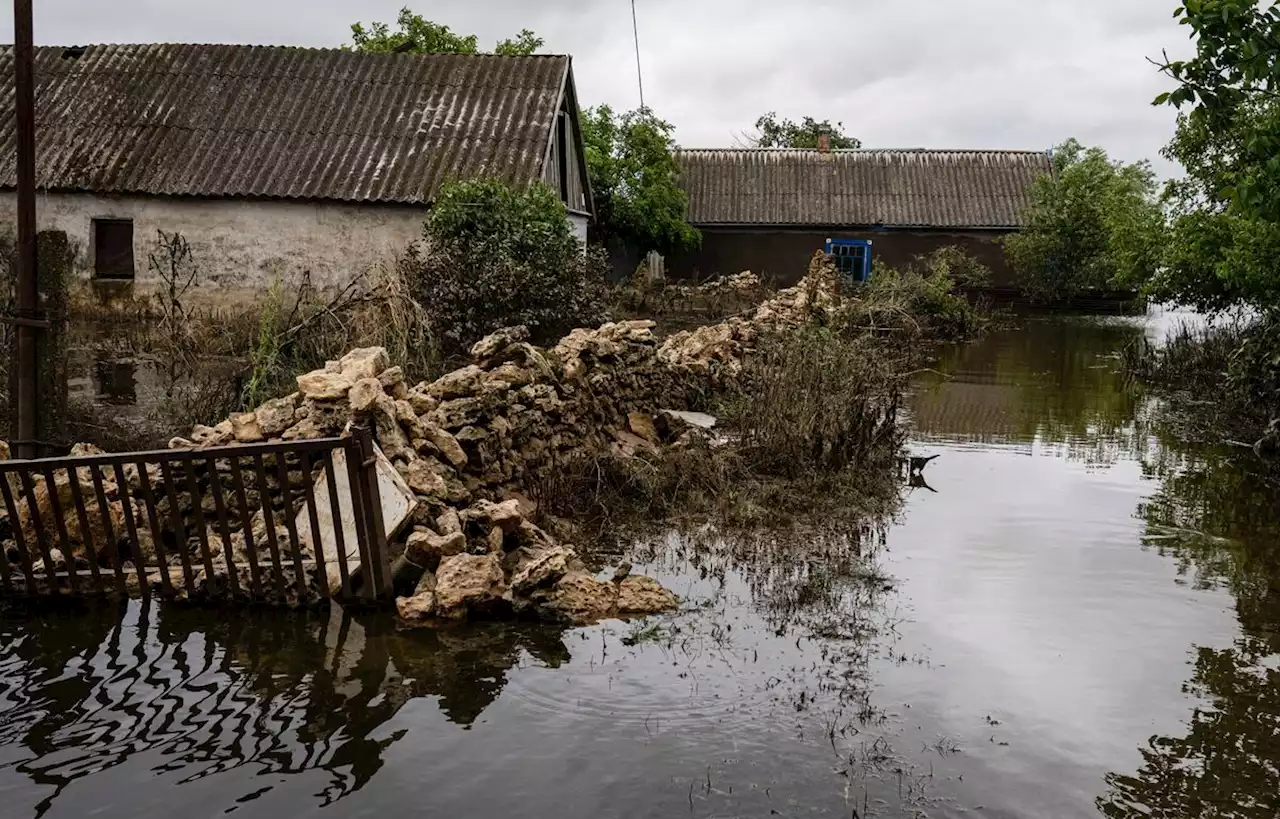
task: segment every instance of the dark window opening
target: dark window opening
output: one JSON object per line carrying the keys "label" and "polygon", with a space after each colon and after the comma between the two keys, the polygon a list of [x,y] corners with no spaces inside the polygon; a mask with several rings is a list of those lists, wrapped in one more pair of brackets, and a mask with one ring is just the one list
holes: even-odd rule
{"label": "dark window opening", "polygon": [[870,240],[837,240],[827,239],[826,251],[844,281],[850,283],[866,281],[870,277],[871,244]]}
{"label": "dark window opening", "polygon": [[556,146],[561,198],[566,204],[575,205],[569,199],[568,133],[568,118],[563,110],[558,116],[557,123]]}
{"label": "dark window opening", "polygon": [[126,219],[95,219],[92,224],[95,278],[104,279],[133,279],[135,275],[135,266],[133,240],[133,221]]}

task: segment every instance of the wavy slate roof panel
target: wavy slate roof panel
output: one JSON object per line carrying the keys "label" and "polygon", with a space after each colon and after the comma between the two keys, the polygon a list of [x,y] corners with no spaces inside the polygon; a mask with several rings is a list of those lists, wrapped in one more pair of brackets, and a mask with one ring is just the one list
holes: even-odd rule
{"label": "wavy slate roof panel", "polygon": [[965,228],[1019,228],[1034,180],[1053,171],[1047,152],[1005,151],[883,150],[838,150],[827,153],[797,149],[728,149],[724,150],[682,150],[677,154],[682,186],[690,196],[690,221],[697,225],[782,225]]}
{"label": "wavy slate roof panel", "polygon": [[[37,181],[42,189],[104,193],[226,197],[261,197],[426,204],[446,179],[494,177],[519,185],[539,179],[569,66],[568,56],[537,56],[368,54],[331,49],[222,45],[159,45],[91,45],[80,52],[52,46],[36,49]],[[12,82],[0,86],[0,187],[16,187],[14,95]],[[13,47],[0,47],[0,77],[13,75]]]}

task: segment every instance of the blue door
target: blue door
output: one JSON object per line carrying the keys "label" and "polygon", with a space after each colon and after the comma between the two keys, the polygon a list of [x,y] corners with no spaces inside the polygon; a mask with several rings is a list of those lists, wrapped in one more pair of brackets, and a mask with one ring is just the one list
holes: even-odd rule
{"label": "blue door", "polygon": [[856,239],[827,239],[824,251],[831,257],[845,283],[857,283],[864,282],[870,277],[871,259],[871,241]]}

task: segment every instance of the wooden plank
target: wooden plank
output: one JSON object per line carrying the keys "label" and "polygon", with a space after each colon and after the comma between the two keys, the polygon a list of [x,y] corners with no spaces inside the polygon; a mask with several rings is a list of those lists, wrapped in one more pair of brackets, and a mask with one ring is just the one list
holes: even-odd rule
{"label": "wooden plank", "polygon": [[[154,494],[152,490],[146,464],[142,462],[138,462],[140,489],[141,499],[146,510],[147,518],[153,537],[162,596],[173,596],[173,590],[167,558],[163,542],[162,531],[158,523],[155,506]],[[140,582],[145,585],[146,573],[141,573]]]}
{"label": "wooden plank", "polygon": [[175,539],[175,545],[183,571],[184,585],[189,595],[195,594],[195,582],[189,554],[186,531],[179,506],[175,483],[170,462],[161,462],[160,467],[166,497],[169,503],[170,516],[170,523]]}
{"label": "wooden plank", "polygon": [[80,533],[82,541],[87,553],[86,558],[89,565],[92,584],[95,592],[101,594],[106,591],[103,587],[101,574],[98,565],[98,548],[93,537],[78,475],[75,470],[69,470],[69,475],[71,479],[70,488],[80,527]]}
{"label": "wooden plank", "polygon": [[189,461],[184,464],[188,489],[193,505],[193,515],[197,529],[197,537],[206,574],[207,583],[212,583],[214,576],[214,570],[212,556],[208,539],[208,534],[202,507],[203,505],[198,483],[195,477],[195,461]]}
{"label": "wooden plank", "polygon": [[278,595],[282,598],[286,597],[283,574],[283,568],[279,550],[273,512],[271,508],[271,495],[267,481],[267,476],[263,455],[254,455],[253,461],[258,484],[261,507],[266,527],[266,536],[270,555],[275,573],[275,578]]}
{"label": "wooden plank", "polygon": [[[306,600],[308,596],[306,575],[303,565],[303,561],[300,547],[298,529],[294,518],[292,497],[285,455],[281,453],[276,456],[277,476],[280,484],[284,507],[284,520],[290,543],[290,552],[294,563],[299,601]],[[313,490],[309,485],[302,490],[309,495]]]}
{"label": "wooden plank", "polygon": [[[319,515],[315,497],[316,488],[311,479],[314,465],[310,453],[302,453],[301,458],[306,484],[304,490],[306,509],[308,520],[312,553],[316,561],[323,567],[324,551],[320,536]],[[321,576],[325,594],[330,594],[327,571],[323,571]]]}
{"label": "wooden plank", "polygon": [[221,478],[218,472],[216,459],[209,458],[208,463],[211,475],[210,485],[215,504],[216,516],[218,521],[220,535],[223,545],[223,554],[228,574],[228,581],[233,594],[238,595],[240,591],[239,580],[234,564],[232,563],[234,551],[226,505],[221,486]]}
{"label": "wooden plank", "polygon": [[127,466],[141,461],[157,465],[162,463],[188,460],[193,457],[208,458],[261,456],[281,452],[295,453],[306,452],[324,452],[344,445],[346,438],[326,438],[281,442],[270,442],[219,447],[198,450],[184,449],[171,449],[39,459],[13,459],[0,461],[0,474],[16,473],[29,469],[42,470],[45,464],[58,468],[79,468],[93,465],[104,466]]}
{"label": "wooden plank", "polygon": [[8,476],[0,476],[0,492],[3,496],[5,506],[14,530],[15,540],[19,553],[19,562],[24,576],[27,594],[35,594],[35,581],[29,552],[24,531],[22,530],[18,510]]}
{"label": "wooden plank", "polygon": [[265,594],[261,581],[260,570],[257,558],[257,546],[254,539],[252,529],[252,517],[249,511],[247,497],[241,472],[239,458],[231,458],[230,463],[233,485],[240,513],[241,523],[246,545],[246,550],[250,565],[250,572],[251,590],[254,595],[260,597]]}
{"label": "wooden plank", "polygon": [[[107,500],[100,471],[97,466],[89,467],[90,474],[103,523],[103,529],[107,542],[104,546],[113,546],[117,543],[118,535],[114,530],[114,526],[110,514],[110,507]],[[127,593],[121,558],[117,548],[112,558],[116,589],[122,595]]]}
{"label": "wooden plank", "polygon": [[[131,554],[137,575],[143,601],[150,601],[151,592],[147,576],[147,570],[145,556],[142,552],[132,503],[129,495],[128,482],[122,464],[113,464],[117,485],[117,489],[123,508],[127,532],[131,545]],[[118,566],[118,570],[123,577],[123,568]],[[120,561],[117,554],[117,566]]]}
{"label": "wooden plank", "polygon": [[[44,572],[51,575],[54,571],[53,561],[45,535],[32,480],[29,471],[18,472],[21,485],[27,504],[31,522],[34,526],[37,545],[44,563]],[[61,594],[61,589],[55,586],[50,589],[53,594]]]}
{"label": "wooden plank", "polygon": [[[46,465],[42,473],[45,480],[46,493],[50,503],[50,511],[55,523],[55,530],[59,539],[60,548],[68,570],[68,587],[71,595],[79,595],[78,575],[75,564],[75,557],[66,523],[66,515],[63,509],[56,482],[56,476],[53,468]],[[47,566],[46,571],[52,573],[55,567]],[[74,475],[70,475],[69,480],[74,481]]]}
{"label": "wooden plank", "polygon": [[[330,519],[333,524],[335,543],[342,597],[349,598],[352,592],[344,532],[347,526],[338,524],[341,516],[340,498],[337,487],[334,464],[334,460],[342,450],[334,450],[326,457],[324,478],[328,487]],[[325,550],[321,548],[316,557],[324,568],[326,582],[332,595],[332,587],[328,574],[328,562]],[[311,529],[316,540],[322,541],[322,537],[314,534],[319,527]]]}

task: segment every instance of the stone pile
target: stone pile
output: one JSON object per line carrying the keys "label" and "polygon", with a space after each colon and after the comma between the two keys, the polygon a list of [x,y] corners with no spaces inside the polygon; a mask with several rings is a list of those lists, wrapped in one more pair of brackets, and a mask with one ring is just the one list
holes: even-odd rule
{"label": "stone pile", "polygon": [[502,329],[473,345],[469,364],[432,381],[410,386],[382,348],[357,349],[320,369],[297,377],[298,391],[170,442],[173,447],[206,447],[271,440],[295,440],[341,435],[351,422],[368,423],[386,457],[392,462],[419,501],[404,548],[404,560],[424,574],[413,595],[400,601],[401,616],[413,620],[485,616],[498,612],[530,613],[553,619],[578,620],[671,607],[675,599],[648,578],[629,577],[605,584],[586,572],[571,547],[560,545],[528,521],[523,492],[576,456],[657,448],[679,436],[669,416],[655,415],[661,407],[677,404],[690,388],[724,389],[742,374],[743,362],[762,334],[807,323],[840,307],[838,281],[828,264],[816,263],[798,287],[783,291],[748,314],[672,336],[658,345],[650,321],[627,321],[573,331],[550,349],[534,347],[523,327]]}
{"label": "stone pile", "polygon": [[481,500],[459,514],[449,507],[431,526],[417,526],[408,538],[403,559],[422,574],[412,594],[398,599],[398,613],[404,622],[418,623],[513,615],[567,623],[591,622],[604,617],[649,614],[673,608],[677,603],[675,596],[650,578],[618,571],[612,581],[601,581],[588,571],[572,547],[562,545],[523,517],[520,498],[497,503]]}
{"label": "stone pile", "polygon": [[721,276],[696,286],[698,292],[706,294],[714,294],[723,292],[745,294],[749,294],[758,290],[763,285],[759,277],[751,271],[744,271],[739,273],[725,276]]}

